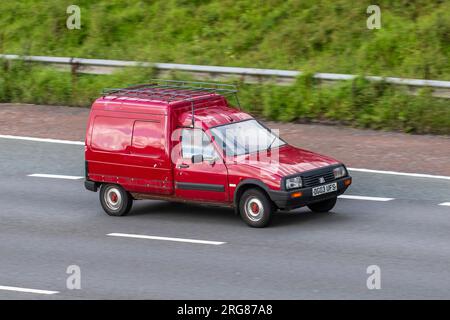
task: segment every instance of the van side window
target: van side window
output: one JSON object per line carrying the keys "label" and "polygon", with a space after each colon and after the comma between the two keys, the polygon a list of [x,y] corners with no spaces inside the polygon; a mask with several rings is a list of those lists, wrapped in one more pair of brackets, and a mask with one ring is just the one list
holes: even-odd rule
{"label": "van side window", "polygon": [[165,155],[164,144],[164,138],[163,133],[164,131],[159,121],[135,121],[133,129],[132,146],[131,153],[136,154],[148,156],[155,158],[161,158]]}
{"label": "van side window", "polygon": [[127,152],[127,148],[130,146],[131,140],[131,135],[133,123],[133,120],[129,119],[99,116],[95,118],[92,135],[91,143],[91,147],[95,150],[101,151],[122,153]]}
{"label": "van side window", "polygon": [[202,154],[205,160],[209,160],[216,159],[217,155],[214,149],[214,147],[209,138],[202,130],[196,129],[183,129],[182,134],[182,147],[181,149],[182,153],[182,157],[186,159],[191,159],[192,156]]}

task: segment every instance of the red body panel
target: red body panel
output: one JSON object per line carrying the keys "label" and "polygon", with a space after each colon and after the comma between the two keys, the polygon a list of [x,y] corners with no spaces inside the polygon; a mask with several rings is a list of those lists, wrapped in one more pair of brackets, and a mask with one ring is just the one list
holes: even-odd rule
{"label": "red body panel", "polygon": [[[107,96],[97,99],[92,107],[86,134],[86,144],[87,178],[92,181],[114,183],[120,184],[128,191],[142,194],[159,195],[190,200],[230,203],[233,199],[235,189],[242,180],[251,179],[260,181],[273,190],[280,190],[281,179],[285,176],[339,163],[334,159],[288,145],[284,145],[271,151],[279,153],[279,161],[275,164],[266,157],[253,154],[229,158],[223,158],[216,162],[188,163],[180,156],[180,128],[192,126],[192,115],[191,104],[185,101],[169,103],[135,98]],[[226,98],[212,93],[210,98],[195,105],[195,126],[201,128],[209,135],[209,128],[216,126],[253,118],[250,115],[228,106]],[[196,190],[182,188],[188,184],[201,185],[223,186],[223,190]],[[222,150],[214,143],[217,153],[222,155]]]}
{"label": "red body panel", "polygon": [[[130,112],[132,108],[119,103],[101,102],[97,99],[92,108],[87,129],[85,158],[88,163],[88,178],[94,181],[116,183],[121,185],[126,189],[133,192],[145,192],[168,195],[173,193],[173,177],[167,136],[169,132],[166,110],[159,107],[154,109],[147,107],[144,111],[138,105],[136,111],[140,109],[140,113]],[[159,139],[159,144],[153,147],[147,143],[154,142]],[[142,137],[146,134],[152,133],[153,139]],[[157,140],[155,133],[156,129],[159,136]]]}
{"label": "red body panel", "polygon": [[210,184],[223,186],[223,190],[218,191],[198,190],[186,190],[177,188],[175,192],[175,196],[183,199],[190,200],[213,202],[229,202],[230,198],[228,190],[228,173],[226,165],[222,162],[217,162],[212,165],[207,162],[192,164],[190,163],[188,168],[179,168],[180,164],[188,165],[183,159],[179,159],[175,168],[175,179],[177,183],[187,183]]}

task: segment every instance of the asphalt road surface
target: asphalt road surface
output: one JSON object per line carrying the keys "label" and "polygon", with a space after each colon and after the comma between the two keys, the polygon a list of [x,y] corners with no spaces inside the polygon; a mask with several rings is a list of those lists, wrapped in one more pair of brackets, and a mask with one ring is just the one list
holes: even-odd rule
{"label": "asphalt road surface", "polygon": [[[83,146],[0,139],[0,299],[307,299],[450,299],[450,206],[441,205],[450,201],[450,180],[353,172],[354,183],[345,195],[372,197],[368,199],[340,199],[332,214],[315,214],[303,209],[278,214],[269,228],[261,229],[249,228],[229,209],[151,201],[136,202],[132,212],[126,217],[109,217],[101,209],[97,194],[84,190],[83,180],[58,179],[28,176],[34,174],[48,174],[72,176],[84,176]],[[108,236],[112,233],[216,241],[222,244],[180,242]],[[66,285],[67,267],[75,264],[81,269],[81,289],[69,290]],[[381,269],[381,289],[369,290],[367,286],[367,267],[375,264]]]}

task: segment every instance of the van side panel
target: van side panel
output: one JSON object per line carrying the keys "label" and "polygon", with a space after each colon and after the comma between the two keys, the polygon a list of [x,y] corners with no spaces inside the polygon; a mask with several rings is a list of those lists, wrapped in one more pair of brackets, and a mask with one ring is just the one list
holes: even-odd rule
{"label": "van side panel", "polygon": [[87,133],[86,146],[86,158],[88,165],[88,178],[93,181],[115,183],[119,184],[129,191],[134,192],[169,195],[173,193],[173,177],[169,154],[169,148],[167,138],[167,117],[163,114],[140,114],[124,112],[116,112],[92,109]]}

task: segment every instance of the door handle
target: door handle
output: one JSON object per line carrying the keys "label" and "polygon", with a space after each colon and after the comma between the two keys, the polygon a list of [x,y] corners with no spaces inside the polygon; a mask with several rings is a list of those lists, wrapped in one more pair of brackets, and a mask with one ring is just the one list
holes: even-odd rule
{"label": "door handle", "polygon": [[180,169],[185,168],[189,168],[189,165],[187,164],[180,164],[179,167]]}

